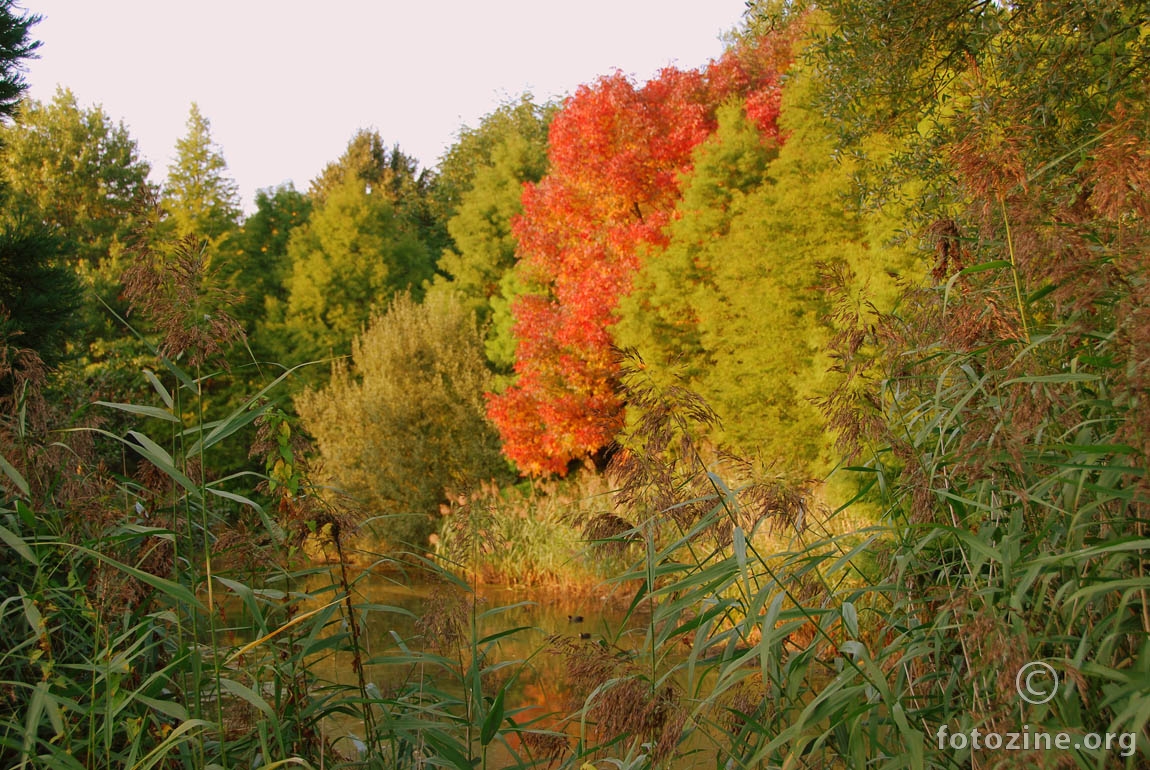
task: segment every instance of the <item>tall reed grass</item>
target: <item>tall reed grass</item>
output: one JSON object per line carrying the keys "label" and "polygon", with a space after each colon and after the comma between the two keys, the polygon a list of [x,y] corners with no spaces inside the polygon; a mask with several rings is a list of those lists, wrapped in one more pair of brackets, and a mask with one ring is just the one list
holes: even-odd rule
{"label": "tall reed grass", "polygon": [[[815,487],[711,451],[700,438],[715,417],[697,397],[680,388],[658,389],[636,365],[625,370],[626,395],[639,414],[612,465],[612,492],[578,506],[582,516],[562,522],[595,554],[614,549],[635,622],[606,639],[556,638],[528,655],[506,660],[502,643],[528,630],[477,600],[478,548],[508,538],[501,571],[528,558],[514,541],[532,522],[483,501],[442,536],[457,558],[443,561],[422,553],[372,554],[369,571],[351,570],[348,540],[356,521],[310,484],[299,431],[272,399],[286,372],[219,420],[203,417],[209,355],[180,357],[189,333],[153,350],[158,367],[140,374],[154,393],[151,402],[101,404],[139,423],[124,435],[89,426],[63,433],[42,394],[43,372],[31,357],[6,358],[2,461],[0,601],[0,753],[6,766],[25,768],[494,767],[946,768],[1001,765],[1135,767],[1146,764],[1150,693],[1145,458],[1130,437],[1138,405],[1118,386],[1124,371],[1112,337],[1082,335],[1031,310],[1027,333],[968,347],[903,344],[890,360],[858,364],[888,367],[864,403],[882,415],[855,464],[840,470],[860,478],[857,500],[827,511]],[[1029,731],[1137,735],[1130,752],[1088,748],[998,755],[939,743],[940,730],[1008,733]],[[364,599],[357,581],[385,569],[439,585],[411,636],[369,637],[369,619],[411,612]],[[570,703],[545,718],[515,702],[516,688],[544,653],[566,660]],[[924,317],[944,326],[994,278],[991,265],[920,297]],[[263,473],[213,478],[212,452],[254,423]],[[1061,682],[1052,700],[1034,705],[1018,698],[1016,674],[1035,659],[1055,667]],[[99,466],[96,441],[114,442],[141,459],[134,473],[117,479]],[[315,531],[329,537],[337,563],[299,566],[299,543]],[[854,504],[864,499],[885,511],[880,521],[859,523]],[[559,574],[566,566],[538,559],[523,577]],[[860,421],[848,399],[831,399],[832,417]],[[202,266],[184,249],[175,275],[193,277]],[[332,666],[346,674],[327,681],[319,672]]]}

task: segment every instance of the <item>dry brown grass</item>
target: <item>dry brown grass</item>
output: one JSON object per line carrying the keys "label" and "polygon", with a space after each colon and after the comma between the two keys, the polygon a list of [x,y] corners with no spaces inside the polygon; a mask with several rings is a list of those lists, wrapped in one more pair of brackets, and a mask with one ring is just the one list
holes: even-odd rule
{"label": "dry brown grass", "polygon": [[678,747],[688,717],[681,689],[675,684],[665,684],[654,687],[641,669],[628,658],[619,656],[600,643],[563,637],[551,637],[549,651],[564,657],[567,679],[572,689],[568,709],[573,713],[581,713],[594,728],[601,744],[623,737],[652,744],[652,759],[657,763],[666,760]]}
{"label": "dry brown grass", "polygon": [[182,357],[193,370],[208,361],[227,368],[226,350],[244,337],[242,326],[228,312],[239,298],[224,289],[210,275],[207,243],[193,236],[183,237],[169,249],[156,247],[146,231],[137,236],[136,242],[131,246],[132,260],[123,277],[124,293],[131,310],[147,319],[161,336],[160,353],[174,360]]}

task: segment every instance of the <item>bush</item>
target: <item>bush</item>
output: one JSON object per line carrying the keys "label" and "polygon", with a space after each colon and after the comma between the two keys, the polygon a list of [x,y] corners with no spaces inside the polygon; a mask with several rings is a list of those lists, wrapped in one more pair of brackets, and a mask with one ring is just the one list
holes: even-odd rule
{"label": "bush", "polygon": [[482,336],[474,319],[453,294],[430,296],[425,304],[416,304],[409,295],[397,296],[385,314],[374,317],[367,330],[354,341],[351,364],[337,363],[330,384],[319,391],[306,391],[296,402],[307,429],[315,436],[331,479],[373,514],[394,515],[384,535],[393,543],[424,544],[432,529],[432,518],[447,499],[446,489],[462,489],[470,480],[502,476],[509,472],[499,453],[498,437],[485,419],[483,398],[491,376],[485,365]]}

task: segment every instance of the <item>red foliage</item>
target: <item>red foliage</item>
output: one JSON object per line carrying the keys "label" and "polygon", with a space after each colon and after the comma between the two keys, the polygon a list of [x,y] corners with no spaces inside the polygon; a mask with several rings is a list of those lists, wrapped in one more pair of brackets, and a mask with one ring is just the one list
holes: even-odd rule
{"label": "red foliage", "polygon": [[520,259],[544,292],[522,297],[514,304],[517,381],[503,394],[489,397],[488,413],[503,437],[505,454],[526,474],[564,473],[570,460],[590,455],[611,441],[621,426],[622,406],[616,392],[616,371],[610,332],[619,298],[627,294],[646,248],[662,246],[680,194],[680,180],[691,168],[692,152],[715,128],[716,107],[731,96],[744,98],[748,115],[767,136],[775,137],[779,103],[778,77],[787,61],[791,40],[778,37],[742,43],[700,72],[666,68],[639,89],[619,72],[579,88],[552,122],[549,138],[550,173],[537,184],[525,186],[522,215],[513,224]]}

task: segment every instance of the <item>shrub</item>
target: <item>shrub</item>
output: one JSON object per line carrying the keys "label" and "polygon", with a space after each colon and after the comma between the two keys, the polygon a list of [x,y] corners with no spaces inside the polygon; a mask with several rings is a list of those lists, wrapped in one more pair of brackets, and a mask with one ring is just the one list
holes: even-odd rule
{"label": "shrub", "polygon": [[367,330],[354,341],[351,363],[336,363],[330,384],[319,391],[306,391],[296,402],[306,427],[316,438],[329,475],[337,485],[360,501],[370,513],[394,515],[385,534],[392,543],[426,543],[433,517],[447,497],[445,490],[460,488],[470,479],[498,477],[508,472],[499,452],[497,436],[484,417],[483,393],[488,389],[490,374],[485,365],[482,336],[475,321],[455,295],[435,295],[419,306],[407,294],[396,297],[385,314],[374,317]]}

